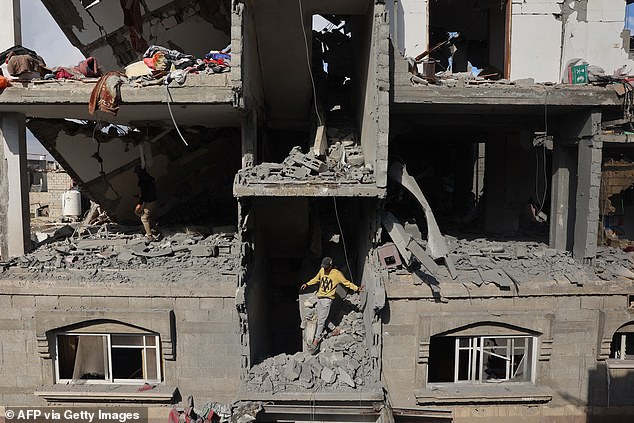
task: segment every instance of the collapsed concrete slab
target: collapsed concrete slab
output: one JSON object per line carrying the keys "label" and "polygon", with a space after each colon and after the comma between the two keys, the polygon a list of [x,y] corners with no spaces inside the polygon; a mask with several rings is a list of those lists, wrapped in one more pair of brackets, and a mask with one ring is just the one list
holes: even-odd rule
{"label": "collapsed concrete slab", "polygon": [[121,222],[136,221],[133,210],[138,194],[137,179],[133,169],[137,165],[145,164],[147,171],[157,180],[158,205],[157,216],[165,216],[165,222],[184,222],[214,212],[236,210],[231,191],[232,174],[240,167],[239,131],[231,128],[217,129],[201,127],[184,127],[183,132],[189,140],[189,146],[184,146],[178,133],[170,127],[164,127],[151,123],[141,129],[126,127],[109,126],[100,129],[97,124],[82,121],[32,119],[28,123],[30,129],[41,142],[63,166],[89,197],[99,204],[114,218]]}

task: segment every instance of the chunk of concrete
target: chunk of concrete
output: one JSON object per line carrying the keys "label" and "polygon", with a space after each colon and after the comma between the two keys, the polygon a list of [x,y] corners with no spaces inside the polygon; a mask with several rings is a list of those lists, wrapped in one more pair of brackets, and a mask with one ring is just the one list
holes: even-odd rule
{"label": "chunk of concrete", "polygon": [[382,224],[388,233],[388,234],[396,246],[404,261],[407,266],[411,266],[413,255],[407,248],[410,238],[409,234],[405,231],[403,227],[392,213],[386,211],[383,213],[382,220]]}
{"label": "chunk of concrete", "polygon": [[216,246],[194,245],[196,246],[190,246],[189,249],[193,257],[216,257],[218,254],[218,247]]}
{"label": "chunk of concrete", "polygon": [[335,382],[336,378],[336,373],[331,369],[325,366],[322,370],[320,377],[327,384],[331,384]]}
{"label": "chunk of concrete", "polygon": [[340,368],[339,369],[339,381],[353,388],[357,387],[356,386],[356,383],[346,371]]}
{"label": "chunk of concrete", "polygon": [[313,377],[311,369],[311,366],[307,363],[302,363],[301,367],[300,368],[300,372],[299,379],[304,382],[308,383],[312,382]]}
{"label": "chunk of concrete", "polygon": [[290,381],[294,381],[298,379],[299,379],[301,372],[302,369],[297,361],[293,360],[290,360],[285,367],[284,372],[284,376]]}
{"label": "chunk of concrete", "polygon": [[434,216],[432,210],[422,192],[415,179],[408,174],[404,165],[398,162],[394,162],[389,168],[388,173],[390,177],[412,193],[422,207],[425,214],[428,232],[428,247],[431,255],[434,259],[447,256],[449,252],[446,241],[441,233]]}
{"label": "chunk of concrete", "polygon": [[319,125],[317,129],[314,142],[313,151],[316,156],[324,156],[326,153],[327,145],[328,145],[326,133],[327,134],[326,129],[324,125]]}

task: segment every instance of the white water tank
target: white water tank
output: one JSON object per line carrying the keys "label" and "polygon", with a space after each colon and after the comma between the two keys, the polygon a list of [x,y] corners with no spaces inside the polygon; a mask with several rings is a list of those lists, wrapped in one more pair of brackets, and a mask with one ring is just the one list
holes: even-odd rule
{"label": "white water tank", "polygon": [[77,190],[67,190],[62,195],[62,216],[81,216],[81,193]]}

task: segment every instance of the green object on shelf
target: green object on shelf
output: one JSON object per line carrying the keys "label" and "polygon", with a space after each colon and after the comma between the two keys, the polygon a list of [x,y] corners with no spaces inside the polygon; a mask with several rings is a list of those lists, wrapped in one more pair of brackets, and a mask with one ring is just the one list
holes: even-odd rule
{"label": "green object on shelf", "polygon": [[588,84],[587,64],[583,64],[581,65],[571,66],[570,71],[570,82],[573,84]]}

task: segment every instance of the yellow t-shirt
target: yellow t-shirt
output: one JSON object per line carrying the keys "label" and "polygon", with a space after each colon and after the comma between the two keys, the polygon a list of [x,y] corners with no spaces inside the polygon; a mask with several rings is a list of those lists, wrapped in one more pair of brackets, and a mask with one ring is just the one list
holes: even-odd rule
{"label": "yellow t-shirt", "polygon": [[322,267],[316,276],[306,284],[310,286],[319,283],[320,285],[317,294],[317,298],[327,298],[334,299],[337,285],[341,283],[346,287],[358,293],[359,287],[347,280],[339,270],[332,268],[327,275]]}

